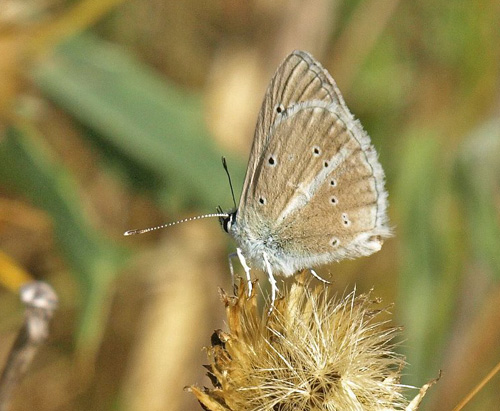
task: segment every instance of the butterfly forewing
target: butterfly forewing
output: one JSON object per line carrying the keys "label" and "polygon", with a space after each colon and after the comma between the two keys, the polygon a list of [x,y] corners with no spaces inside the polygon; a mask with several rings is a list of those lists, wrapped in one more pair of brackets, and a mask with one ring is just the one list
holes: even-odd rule
{"label": "butterfly forewing", "polygon": [[282,116],[284,112],[297,103],[317,100],[338,105],[340,111],[344,111],[346,115],[350,116],[349,112],[335,82],[328,72],[308,53],[301,51],[294,51],[285,60],[277,70],[268,87],[258,118],[241,199],[240,206],[246,201],[246,189],[251,185],[258,162],[264,148],[273,137],[271,130],[274,123]]}
{"label": "butterfly forewing", "polygon": [[[319,187],[320,180],[326,178],[324,164],[327,158],[335,157],[339,163],[342,159],[341,147],[349,143],[349,135],[335,114],[326,109],[327,105],[315,101],[307,103],[301,103],[291,108],[272,128],[273,138],[263,151],[257,164],[253,183],[248,189],[248,197],[241,217],[244,218],[245,211],[253,212],[255,208],[258,214],[279,226],[285,218],[294,216],[298,210],[312,198]],[[329,169],[334,165],[329,163]]]}
{"label": "butterfly forewing", "polygon": [[337,104],[347,111],[343,98],[333,79],[327,71],[315,60],[307,53],[300,51],[293,51],[280,66],[273,77],[270,83],[263,102],[256,126],[256,135],[263,136],[268,136],[271,127],[279,116],[281,111],[301,102],[305,102],[316,100]]}

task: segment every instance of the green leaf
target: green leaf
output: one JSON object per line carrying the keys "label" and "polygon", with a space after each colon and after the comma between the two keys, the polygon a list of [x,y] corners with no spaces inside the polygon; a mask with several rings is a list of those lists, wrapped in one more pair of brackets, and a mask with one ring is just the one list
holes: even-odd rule
{"label": "green leaf", "polygon": [[[43,92],[86,126],[97,132],[121,154],[155,175],[166,186],[174,186],[180,191],[185,201],[196,201],[211,209],[229,197],[229,191],[220,160],[222,152],[216,148],[205,128],[200,97],[179,89],[136,59],[124,49],[101,40],[90,34],[82,34],[60,47],[55,56],[40,63],[33,71],[34,78]],[[243,169],[240,162],[230,161],[234,181],[243,181]]]}

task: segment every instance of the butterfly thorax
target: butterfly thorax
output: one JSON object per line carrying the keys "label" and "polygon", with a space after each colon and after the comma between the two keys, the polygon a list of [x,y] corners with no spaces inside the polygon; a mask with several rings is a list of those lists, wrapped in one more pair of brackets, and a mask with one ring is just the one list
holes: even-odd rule
{"label": "butterfly thorax", "polygon": [[263,270],[267,269],[265,262],[266,258],[274,272],[289,276],[294,274],[296,269],[286,262],[290,261],[287,257],[285,240],[279,234],[275,223],[267,221],[261,218],[254,218],[251,225],[246,224],[246,219],[235,212],[229,216],[226,224],[223,224],[223,228],[233,237],[245,256],[250,262],[253,267]]}

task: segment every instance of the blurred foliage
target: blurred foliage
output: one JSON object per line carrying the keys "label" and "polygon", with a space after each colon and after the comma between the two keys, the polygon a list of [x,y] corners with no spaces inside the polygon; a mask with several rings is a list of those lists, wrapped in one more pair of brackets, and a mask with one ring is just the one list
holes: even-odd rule
{"label": "blurred foliage", "polygon": [[110,283],[123,264],[124,251],[109,241],[104,240],[100,234],[93,229],[80,204],[76,187],[76,183],[66,169],[60,165],[53,163],[50,150],[37,132],[29,127],[8,128],[0,147],[0,160],[3,165],[0,172],[0,179],[6,186],[24,194],[36,206],[45,210],[52,216],[55,232],[61,251],[65,256],[84,289],[86,304],[80,331],[86,339],[101,335],[104,326],[102,312]]}
{"label": "blurred foliage", "polygon": [[[500,245],[500,2],[493,0],[470,2],[425,1],[415,2],[360,0],[355,2],[324,0],[315,2],[279,0],[272,2],[222,0],[218,2],[158,0],[119,2],[46,0],[42,2],[9,0],[0,5],[0,183],[2,192],[0,243],[2,259],[0,280],[5,287],[15,288],[4,276],[26,269],[33,276],[54,283],[63,303],[55,324],[54,343],[35,367],[36,371],[21,392],[30,393],[49,378],[58,394],[56,402],[49,389],[37,396],[21,395],[16,409],[78,409],[172,409],[192,409],[198,405],[181,392],[182,386],[200,381],[203,371],[196,356],[210,334],[195,338],[194,332],[222,326],[220,318],[209,308],[205,318],[187,317],[187,307],[172,308],[160,318],[152,308],[161,301],[175,301],[166,284],[187,295],[199,289],[190,309],[215,292],[221,278],[229,279],[216,228],[197,237],[209,241],[190,240],[181,229],[123,241],[122,231],[184,217],[233,204],[219,157],[227,156],[237,195],[244,175],[244,160],[251,142],[253,126],[266,84],[277,64],[293,47],[311,51],[333,74],[349,106],[370,134],[387,175],[391,217],[396,234],[376,256],[332,267],[336,287],[374,288],[387,301],[396,301],[395,314],[405,329],[402,349],[410,364],[405,382],[419,386],[443,370],[443,378],[430,390],[425,409],[450,409],[499,361]],[[154,334],[155,324],[163,321],[173,326],[158,337],[159,344],[173,343],[165,358],[141,358],[140,339]],[[184,268],[198,261],[199,246],[220,265],[221,277],[212,271],[190,282]],[[498,375],[472,402],[468,409],[496,409],[499,400]],[[162,271],[163,254],[187,263],[170,267],[163,281],[151,280],[151,272]],[[3,333],[11,332],[13,314],[7,290],[1,311],[9,314],[0,324]],[[33,223],[31,213],[42,211],[52,226],[49,234]],[[180,335],[193,343],[173,344]],[[169,369],[174,357],[185,363]],[[175,248],[174,243],[182,238],[186,247]],[[8,337],[0,348],[4,353],[9,347]]]}
{"label": "blurred foliage", "polygon": [[456,186],[465,209],[467,217],[468,231],[471,236],[470,246],[475,259],[489,271],[490,275],[500,277],[500,259],[498,253],[500,249],[500,217],[495,199],[498,199],[498,188],[500,184],[500,120],[496,119],[484,124],[465,139],[461,145],[456,167]]}
{"label": "blurred foliage", "polygon": [[[212,143],[204,126],[200,97],[182,90],[153,72],[128,53],[89,34],[85,34],[72,39],[59,50],[56,57],[36,67],[34,78],[41,90],[55,102],[66,110],[80,122],[95,132],[125,160],[124,165],[129,168],[128,175],[133,176],[133,169],[138,166],[148,171],[155,180],[159,181],[157,189],[164,201],[174,197],[182,198],[185,205],[191,201],[211,207],[227,194],[226,181],[220,178],[207,183],[206,176],[216,175],[221,170],[220,155]],[[243,172],[234,170],[239,180]]]}

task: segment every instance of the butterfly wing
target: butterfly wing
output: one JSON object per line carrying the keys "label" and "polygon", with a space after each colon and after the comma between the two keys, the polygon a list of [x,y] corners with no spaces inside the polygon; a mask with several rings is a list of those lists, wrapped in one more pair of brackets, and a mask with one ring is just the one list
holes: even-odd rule
{"label": "butterfly wing", "polygon": [[274,271],[289,275],[298,270],[341,259],[368,255],[380,249],[383,238],[390,235],[386,217],[387,194],[384,188],[384,174],[368,136],[349,111],[334,81],[326,70],[307,53],[296,50],[286,58],[275,74],[267,90],[258,119],[248,167],[235,225],[231,232],[246,255],[260,268],[265,268],[263,261],[267,261]]}
{"label": "butterfly wing", "polygon": [[386,217],[387,194],[384,188],[384,174],[368,136],[359,123],[335,104],[315,100],[296,104],[290,107],[276,120],[270,131],[271,137],[257,159],[252,183],[246,189],[245,203],[238,221],[241,232],[240,238],[250,238],[251,242],[244,244],[246,251],[254,261],[262,261],[264,252],[274,270],[289,276],[298,270],[337,260],[368,255],[380,249],[383,238],[390,235]]}
{"label": "butterfly wing", "polygon": [[247,191],[255,175],[257,164],[264,148],[272,137],[271,129],[276,120],[282,117],[284,111],[297,103],[315,100],[338,105],[340,110],[345,112],[346,116],[351,116],[342,96],[335,82],[327,70],[308,53],[296,50],[290,54],[278,68],[269,85],[259,114],[256,127],[240,203],[240,210],[247,200]]}
{"label": "butterfly wing", "polygon": [[[383,239],[391,235],[387,217],[387,193],[384,187],[384,174],[368,136],[357,121],[338,112],[332,106],[324,107],[312,103],[302,105],[276,129],[276,141],[291,135],[295,147],[299,146],[305,158],[289,167],[287,190],[278,190],[278,196],[273,198],[281,211],[273,230],[280,243],[279,248],[283,254],[277,254],[277,264],[283,265],[290,272],[328,262],[368,255],[380,250]],[[261,175],[257,187],[267,193],[264,182],[274,179],[269,175]],[[269,167],[262,167],[262,174],[269,172]],[[273,151],[272,141],[265,153]],[[276,210],[269,210],[273,216]],[[290,126],[294,131],[290,135]]]}

